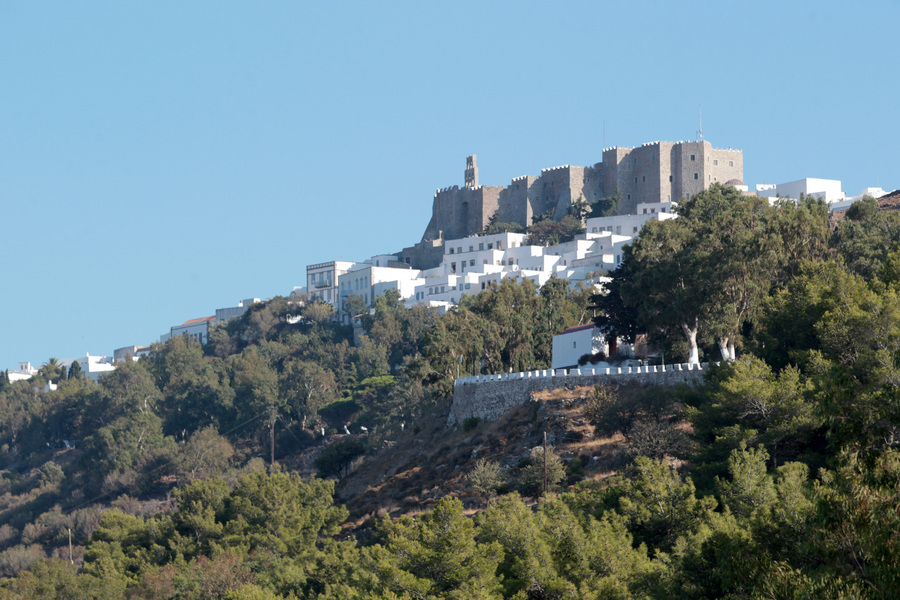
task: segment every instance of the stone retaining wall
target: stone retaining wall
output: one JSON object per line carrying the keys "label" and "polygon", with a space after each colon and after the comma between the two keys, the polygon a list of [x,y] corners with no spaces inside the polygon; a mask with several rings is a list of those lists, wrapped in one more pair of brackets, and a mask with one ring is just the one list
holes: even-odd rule
{"label": "stone retaining wall", "polygon": [[528,402],[532,392],[569,386],[590,386],[602,383],[618,385],[629,383],[664,386],[672,386],[682,382],[690,384],[702,379],[703,374],[708,368],[708,363],[595,369],[590,368],[545,370],[506,374],[462,377],[455,381],[453,400],[447,424],[451,428],[460,425],[465,419],[473,416],[485,420],[495,420],[510,409]]}

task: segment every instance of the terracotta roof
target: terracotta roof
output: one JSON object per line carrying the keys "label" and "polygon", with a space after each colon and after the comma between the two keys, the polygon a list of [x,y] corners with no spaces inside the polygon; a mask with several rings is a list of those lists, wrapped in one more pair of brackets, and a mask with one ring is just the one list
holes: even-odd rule
{"label": "terracotta roof", "polygon": [[216,316],[210,316],[208,317],[198,318],[186,321],[180,325],[183,326],[191,325],[203,322],[210,322],[215,320]]}
{"label": "terracotta roof", "polygon": [[563,331],[562,334],[566,334],[584,330],[594,328],[596,324],[590,323],[589,324],[571,327]]}

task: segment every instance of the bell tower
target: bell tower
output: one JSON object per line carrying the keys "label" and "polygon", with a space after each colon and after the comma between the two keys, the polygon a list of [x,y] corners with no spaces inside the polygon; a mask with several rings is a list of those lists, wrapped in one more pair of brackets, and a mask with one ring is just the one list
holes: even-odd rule
{"label": "bell tower", "polygon": [[478,187],[478,172],[476,155],[475,154],[466,157],[465,183],[465,187],[470,188]]}

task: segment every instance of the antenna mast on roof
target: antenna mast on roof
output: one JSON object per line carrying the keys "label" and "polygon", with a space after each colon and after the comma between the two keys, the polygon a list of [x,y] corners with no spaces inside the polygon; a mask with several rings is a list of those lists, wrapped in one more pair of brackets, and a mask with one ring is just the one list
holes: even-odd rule
{"label": "antenna mast on roof", "polygon": [[699,124],[699,129],[697,132],[699,142],[703,140],[702,125],[702,103],[698,103],[699,105],[699,115],[700,119]]}

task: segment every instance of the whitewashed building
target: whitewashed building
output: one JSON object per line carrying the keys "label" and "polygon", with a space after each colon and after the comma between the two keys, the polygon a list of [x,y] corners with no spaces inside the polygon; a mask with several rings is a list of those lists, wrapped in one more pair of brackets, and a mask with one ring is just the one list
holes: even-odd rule
{"label": "whitewashed building", "polygon": [[340,303],[338,289],[338,281],[340,276],[348,272],[356,263],[349,261],[328,261],[307,266],[307,279],[306,292],[310,299],[315,299],[332,305],[336,311],[340,309]]}
{"label": "whitewashed building", "polygon": [[636,236],[647,222],[654,220],[664,220],[676,218],[674,211],[677,204],[672,202],[662,202],[658,203],[638,203],[637,208],[637,214],[590,218],[586,220],[586,234],[589,235],[607,232],[618,235]]}
{"label": "whitewashed building", "polygon": [[18,370],[7,370],[8,378],[11,383],[17,381],[27,380],[34,376],[38,371],[38,369],[34,368],[30,362],[20,362]]}
{"label": "whitewashed building", "polygon": [[163,334],[160,338],[160,343],[165,343],[170,339],[177,336],[184,336],[196,340],[201,344],[205,344],[208,340],[208,332],[209,324],[216,320],[216,315],[191,319],[179,325],[171,327],[169,333]]}
{"label": "whitewashed building", "polygon": [[79,363],[82,374],[87,378],[93,381],[98,381],[101,375],[115,370],[115,362],[114,358],[101,355],[94,356],[86,352],[85,356],[71,359],[65,359],[58,361],[59,365],[68,371],[75,362]]}
{"label": "whitewashed building", "polygon": [[123,362],[129,359],[135,362],[151,354],[152,350],[150,346],[141,346],[133,345],[124,347],[114,350],[113,356],[114,362]]}
{"label": "whitewashed building", "polygon": [[802,196],[820,198],[829,204],[844,200],[845,195],[841,188],[841,180],[834,180],[814,178],[805,178],[800,180],[778,184],[757,184],[755,188],[757,196],[767,198],[772,203],[778,198],[787,198],[798,199]]}
{"label": "whitewashed building", "polygon": [[339,310],[341,319],[348,323],[352,315],[346,315],[347,299],[351,296],[358,296],[366,306],[370,306],[378,296],[383,294],[390,289],[396,289],[399,293],[401,298],[406,299],[413,296],[417,285],[423,281],[420,277],[420,271],[404,266],[386,266],[403,264],[392,260],[392,256],[379,256],[362,263],[356,263],[346,272],[339,275],[337,287]]}
{"label": "whitewashed building", "polygon": [[553,337],[552,342],[552,368],[573,368],[578,366],[579,359],[586,355],[592,355],[599,352],[608,353],[608,346],[605,337],[595,325],[591,324],[572,327]]}

